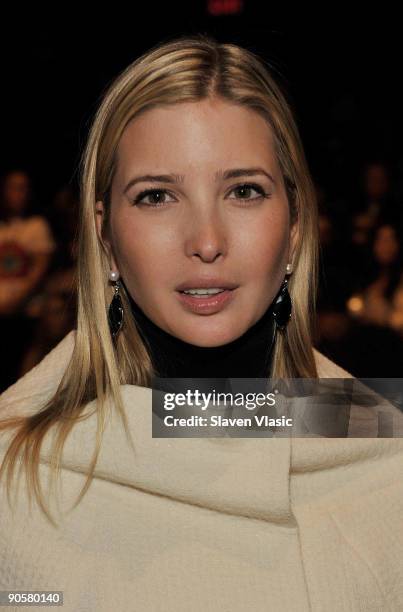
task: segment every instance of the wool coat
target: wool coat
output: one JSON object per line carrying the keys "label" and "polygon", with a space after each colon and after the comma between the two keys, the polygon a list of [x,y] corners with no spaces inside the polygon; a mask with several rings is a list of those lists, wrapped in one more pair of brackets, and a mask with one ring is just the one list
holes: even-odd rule
{"label": "wool coat", "polygon": [[[133,385],[122,385],[121,390],[136,453],[128,444],[120,418],[112,411],[105,431],[93,481],[79,504],[68,513],[83,485],[95,445],[96,415],[75,425],[63,448],[59,508],[49,495],[50,511],[60,510],[57,528],[50,523],[35,502],[29,506],[23,475],[18,481],[18,502],[13,513],[6,499],[4,477],[0,483],[0,591],[62,591],[65,612],[214,612],[279,611],[296,612],[378,612],[403,610],[403,438],[379,438],[377,409],[360,407],[352,412],[348,437],[194,438],[152,438],[151,389]],[[0,396],[0,418],[15,414],[34,414],[54,392],[68,364],[76,340],[74,329],[33,369]],[[351,378],[350,374],[315,350],[315,357],[320,378]],[[41,450],[40,474],[46,497],[51,435]],[[386,407],[395,423],[395,432],[403,432],[399,409]],[[7,434],[0,435],[0,462],[7,448]]]}

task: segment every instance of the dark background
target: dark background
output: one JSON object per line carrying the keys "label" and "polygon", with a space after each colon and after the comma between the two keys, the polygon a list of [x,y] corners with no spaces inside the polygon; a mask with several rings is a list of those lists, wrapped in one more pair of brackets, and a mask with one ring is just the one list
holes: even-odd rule
{"label": "dark background", "polygon": [[[138,56],[155,45],[181,35],[201,32],[213,35],[218,41],[236,43],[257,53],[269,64],[275,77],[285,91],[295,114],[314,181],[330,211],[329,222],[337,221],[337,240],[348,242],[346,219],[360,196],[363,171],[367,163],[375,161],[386,165],[390,172],[395,206],[401,216],[403,200],[403,172],[402,127],[403,91],[401,85],[402,44],[399,17],[380,5],[373,12],[367,7],[352,20],[351,7],[329,6],[321,12],[297,14],[291,5],[283,7],[283,14],[273,12],[274,6],[263,2],[225,0],[207,1],[107,5],[85,16],[82,9],[59,6],[40,13],[38,9],[28,14],[21,6],[3,19],[0,41],[2,76],[2,140],[0,170],[2,175],[17,167],[25,169],[31,177],[34,191],[34,209],[52,220],[52,208],[56,192],[68,185],[78,194],[78,166],[90,124],[103,93],[111,81]],[[357,376],[403,376],[402,337],[377,328],[373,334],[348,328],[348,335],[316,343],[323,352]],[[324,307],[340,314],[345,308],[346,295],[342,290],[350,252],[341,246],[339,251],[332,250],[332,269],[325,291]],[[361,271],[358,265],[351,268],[354,279]],[[355,289],[350,276],[348,288]],[[338,269],[338,252],[342,262]]]}
{"label": "dark background", "polygon": [[62,183],[76,179],[76,169],[91,119],[103,90],[114,77],[139,55],[155,44],[181,34],[200,32],[210,33],[222,42],[233,42],[247,47],[264,57],[287,90],[295,111],[312,172],[317,181],[336,193],[342,193],[354,186],[358,170],[367,158],[379,156],[391,162],[396,172],[401,171],[403,164],[402,138],[401,35],[396,15],[384,14],[379,6],[375,15],[368,13],[355,23],[341,15],[334,14],[297,17],[290,6],[289,16],[272,16],[268,3],[246,2],[238,14],[213,16],[208,13],[208,1],[163,4],[143,3],[137,11],[119,4],[103,15],[97,12],[93,20],[68,12],[40,17],[36,14],[4,21],[1,39],[3,96],[1,166],[3,170],[21,162],[31,171],[41,202],[45,204]]}

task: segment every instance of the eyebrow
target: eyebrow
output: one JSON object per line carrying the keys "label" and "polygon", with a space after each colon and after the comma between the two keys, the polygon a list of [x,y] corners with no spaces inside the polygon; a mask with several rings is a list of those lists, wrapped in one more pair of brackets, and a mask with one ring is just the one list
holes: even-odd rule
{"label": "eyebrow", "polygon": [[[229,169],[225,171],[220,170],[214,174],[215,181],[222,180],[227,180],[232,178],[236,178],[244,176],[250,176],[263,175],[270,179],[275,184],[276,184],[271,174],[262,168],[258,167],[253,168],[241,168]],[[168,183],[173,184],[182,183],[185,179],[184,175],[172,174],[156,175],[149,174],[132,178],[125,187],[124,194],[134,185],[141,182]]]}

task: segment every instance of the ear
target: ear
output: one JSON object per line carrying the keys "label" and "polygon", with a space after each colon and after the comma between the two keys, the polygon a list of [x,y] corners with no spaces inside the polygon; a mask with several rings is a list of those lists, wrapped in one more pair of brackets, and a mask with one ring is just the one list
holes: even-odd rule
{"label": "ear", "polygon": [[105,216],[105,210],[104,205],[102,201],[97,201],[95,206],[96,214],[96,226],[98,237],[101,243],[103,248],[107,254],[109,261],[110,269],[114,271],[119,271],[115,261],[110,241],[103,235],[103,231]]}

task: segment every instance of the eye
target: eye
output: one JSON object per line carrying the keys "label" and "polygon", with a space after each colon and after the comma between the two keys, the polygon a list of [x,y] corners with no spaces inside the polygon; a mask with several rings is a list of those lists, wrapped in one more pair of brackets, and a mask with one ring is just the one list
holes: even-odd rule
{"label": "eye", "polygon": [[[173,199],[168,202],[165,198],[169,196],[173,197],[166,189],[148,189],[139,193],[136,197],[133,202],[134,205],[143,205],[151,207],[162,207],[168,203],[177,200]],[[235,186],[230,193],[235,192],[241,193],[240,197],[231,198],[229,199],[244,200],[247,202],[259,200],[265,198],[269,198],[270,194],[265,192],[264,190],[260,185],[252,183],[246,183]],[[252,197],[242,197],[250,195],[251,191],[257,192],[259,195]],[[147,203],[146,198],[151,198]]]}
{"label": "eye", "polygon": [[[234,199],[249,201],[253,201],[258,200],[265,198],[270,197],[270,194],[265,192],[263,188],[259,184],[247,183],[245,184],[241,184],[234,187],[230,193],[234,192],[238,192],[238,194],[241,194],[241,197],[229,198]],[[247,197],[251,191],[255,191],[260,195],[252,197]],[[246,195],[246,197],[242,196]]]}
{"label": "eye", "polygon": [[[150,189],[142,191],[134,200],[133,204],[137,205],[142,204],[152,207],[159,207],[165,205],[167,202],[163,200],[163,196],[169,195],[169,192],[163,189]],[[149,197],[152,200],[148,202],[144,201],[144,199]]]}

